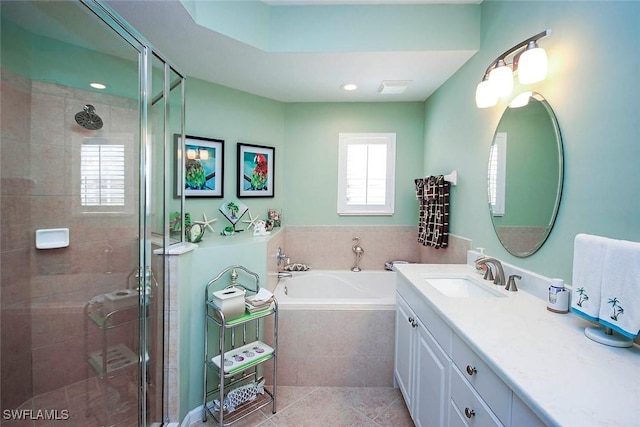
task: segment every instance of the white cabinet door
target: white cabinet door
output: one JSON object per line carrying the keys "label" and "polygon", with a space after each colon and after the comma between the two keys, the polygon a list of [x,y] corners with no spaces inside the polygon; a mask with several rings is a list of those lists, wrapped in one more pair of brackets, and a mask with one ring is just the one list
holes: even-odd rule
{"label": "white cabinet door", "polygon": [[511,418],[511,427],[544,427],[546,424],[535,415],[532,410],[521,401],[514,392],[513,396],[513,400]]}
{"label": "white cabinet door", "polygon": [[413,400],[413,417],[417,427],[438,427],[448,425],[449,383],[450,361],[435,340],[422,323],[418,321],[418,327],[416,332],[414,374],[415,381]]}
{"label": "white cabinet door", "polygon": [[407,406],[411,411],[411,406],[413,398],[412,388],[413,384],[412,365],[413,359],[414,323],[417,327],[415,316],[404,300],[399,295],[397,298],[396,321],[395,352],[394,372],[396,380],[405,400]]}

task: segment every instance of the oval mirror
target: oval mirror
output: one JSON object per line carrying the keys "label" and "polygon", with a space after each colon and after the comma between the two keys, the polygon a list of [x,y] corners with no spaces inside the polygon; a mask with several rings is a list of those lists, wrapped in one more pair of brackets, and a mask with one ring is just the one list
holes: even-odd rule
{"label": "oval mirror", "polygon": [[503,114],[497,127],[490,150],[488,173],[488,186],[489,208],[494,229],[501,243],[508,252],[519,257],[526,257],[536,252],[544,243],[552,229],[560,203],[563,178],[563,153],[561,135],[555,115],[550,105],[540,94],[529,92],[517,96]]}

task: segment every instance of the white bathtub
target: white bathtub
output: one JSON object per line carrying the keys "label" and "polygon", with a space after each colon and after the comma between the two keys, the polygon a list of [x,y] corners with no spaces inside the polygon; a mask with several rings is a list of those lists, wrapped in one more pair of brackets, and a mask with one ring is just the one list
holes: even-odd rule
{"label": "white bathtub", "polygon": [[278,301],[279,308],[284,310],[293,309],[344,310],[394,310],[395,306],[396,273],[387,271],[367,271],[355,272],[339,270],[313,270],[305,272],[293,272],[291,278],[284,278],[280,279],[274,293]]}

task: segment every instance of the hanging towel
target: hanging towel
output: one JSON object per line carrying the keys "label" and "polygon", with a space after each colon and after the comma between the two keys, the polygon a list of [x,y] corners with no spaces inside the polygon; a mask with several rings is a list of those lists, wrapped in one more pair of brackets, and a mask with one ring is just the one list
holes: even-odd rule
{"label": "hanging towel", "polygon": [[426,246],[431,246],[437,248],[444,248],[448,246],[449,217],[449,191],[450,187],[449,183],[445,180],[443,175],[415,179],[416,193],[420,204],[419,217],[418,242]]}
{"label": "hanging towel", "polygon": [[640,243],[620,240],[616,240],[610,243],[605,257],[602,275],[602,289],[599,314],[599,322],[603,325],[612,329],[629,338],[635,338],[640,330]]}
{"label": "hanging towel", "polygon": [[591,321],[597,322],[599,317],[602,283],[602,272],[604,259],[607,251],[608,245],[613,240],[603,237],[585,234],[578,234],[574,240],[573,279],[572,303],[571,309],[574,313],[578,314]]}

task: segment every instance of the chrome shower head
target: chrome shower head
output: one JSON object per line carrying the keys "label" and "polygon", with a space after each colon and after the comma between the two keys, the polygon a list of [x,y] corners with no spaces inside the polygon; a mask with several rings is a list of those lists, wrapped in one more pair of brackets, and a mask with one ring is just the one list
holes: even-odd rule
{"label": "chrome shower head", "polygon": [[103,122],[101,118],[95,113],[95,106],[88,104],[83,107],[83,111],[76,114],[75,119],[78,125],[90,130],[100,130],[103,126]]}

